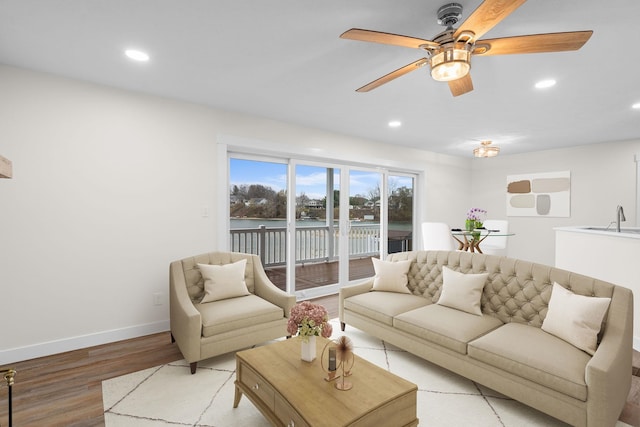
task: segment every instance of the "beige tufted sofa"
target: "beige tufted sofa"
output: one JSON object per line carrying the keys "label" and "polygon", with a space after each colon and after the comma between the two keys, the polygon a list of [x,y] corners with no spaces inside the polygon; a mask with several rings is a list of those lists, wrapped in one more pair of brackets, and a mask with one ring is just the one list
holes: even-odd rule
{"label": "beige tufted sofa", "polygon": [[[339,297],[339,313],[343,331],[345,324],[352,325],[392,344],[575,426],[603,427],[615,425],[627,398],[631,383],[633,302],[632,292],[628,289],[602,281],[555,268],[519,260],[476,253],[451,251],[417,251],[392,254],[387,260],[412,260],[408,274],[410,294],[372,291],[373,279],[341,289]],[[540,329],[547,311],[554,281],[577,294],[612,298],[600,335],[600,343],[593,356]],[[488,273],[481,297],[482,317],[437,304],[441,291],[443,266],[464,273]]]}
{"label": "beige tufted sofa", "polygon": [[[191,373],[195,373],[198,361],[288,335],[287,324],[289,314],[296,301],[296,297],[277,288],[266,276],[259,258],[255,255],[229,252],[212,252],[175,261],[170,264],[170,324],[172,341],[176,342],[186,361],[190,363]],[[197,264],[223,265],[236,262],[242,259],[247,259],[244,279],[250,294],[201,304],[204,293],[204,281]]]}

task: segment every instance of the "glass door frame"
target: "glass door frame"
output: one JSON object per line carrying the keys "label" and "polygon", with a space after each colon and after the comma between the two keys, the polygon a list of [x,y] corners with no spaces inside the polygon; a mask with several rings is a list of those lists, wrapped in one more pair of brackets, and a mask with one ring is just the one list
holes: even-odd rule
{"label": "glass door frame", "polygon": [[[345,269],[342,254],[343,243],[342,238],[343,223],[342,222],[343,212],[342,208],[343,204],[343,173],[345,166],[326,162],[291,158],[289,159],[287,191],[288,198],[287,223],[287,292],[294,294],[300,299],[308,299],[337,293],[342,286],[339,284],[344,283],[342,279],[342,270]],[[296,279],[295,275],[296,263],[295,254],[296,256],[296,198],[297,194],[296,183],[296,167],[300,165],[305,166],[311,166],[340,171],[340,214],[339,227],[340,235],[338,245],[338,264],[339,268],[338,283],[320,286],[300,291],[296,291]],[[329,189],[328,183],[326,189],[327,204],[333,205],[333,188]],[[347,210],[348,208],[348,198],[347,200]],[[328,174],[327,181],[329,181]]]}
{"label": "glass door frame", "polygon": [[[356,283],[362,279],[349,281],[349,241],[350,221],[349,217],[350,171],[357,170],[375,172],[381,174],[380,191],[380,238],[379,255],[382,260],[386,257],[388,248],[388,180],[390,175],[395,176],[399,175],[413,177],[414,193],[412,221],[414,251],[419,240],[415,234],[419,232],[417,195],[419,194],[420,173],[416,171],[362,164],[337,163],[319,159],[300,157],[289,157],[276,154],[248,153],[238,148],[230,149],[225,144],[220,144],[218,153],[224,162],[224,167],[218,167],[217,174],[220,184],[220,196],[224,195],[225,203],[219,203],[219,215],[224,228],[224,233],[218,233],[218,247],[229,250],[228,236],[230,224],[229,215],[229,179],[230,157],[259,161],[273,162],[287,165],[287,257],[286,261],[287,271],[286,292],[294,294],[300,299],[308,299],[337,293],[341,287]],[[302,291],[295,291],[295,243],[296,225],[295,216],[296,200],[295,169],[297,165],[307,165],[340,170],[339,257],[339,268],[338,283]]]}

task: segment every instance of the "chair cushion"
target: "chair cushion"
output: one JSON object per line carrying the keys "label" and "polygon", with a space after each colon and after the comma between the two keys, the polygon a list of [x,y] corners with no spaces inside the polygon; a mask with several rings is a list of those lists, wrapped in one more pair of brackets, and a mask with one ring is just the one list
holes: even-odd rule
{"label": "chair cushion", "polygon": [[394,318],[393,325],[398,329],[445,347],[462,354],[467,354],[467,343],[503,325],[502,321],[495,317],[488,315],[480,316],[435,304],[415,309],[399,315]]}
{"label": "chair cushion", "polygon": [[598,335],[600,331],[604,317],[610,304],[611,298],[585,296],[576,294],[554,282],[547,314],[542,325],[542,330],[554,335],[585,351],[591,355],[596,352]]}
{"label": "chair cushion", "polygon": [[408,279],[407,274],[411,264],[411,260],[397,261],[393,262],[385,261],[375,258],[371,258],[375,271],[375,275],[372,289],[375,291],[381,291],[405,293],[409,294],[411,292],[407,287]]}
{"label": "chair cushion", "polygon": [[200,303],[206,303],[234,297],[244,296],[249,294],[244,278],[247,261],[245,258],[241,260],[230,264],[220,265],[197,264],[200,271],[204,279],[204,289],[205,293]]}
{"label": "chair cushion", "polygon": [[344,308],[366,317],[373,319],[388,325],[392,326],[394,317],[399,314],[430,304],[427,299],[416,295],[392,292],[373,291],[353,296],[344,300]]}
{"label": "chair cushion", "polygon": [[469,356],[495,367],[583,401],[587,399],[587,389],[585,381],[585,372],[586,366],[590,359],[589,355],[563,340],[545,332],[540,328],[518,323],[509,323],[469,343],[468,348]]}
{"label": "chair cushion", "polygon": [[203,337],[208,337],[222,333],[237,330],[241,330],[243,328],[284,318],[284,313],[283,309],[257,296],[250,294],[250,295],[211,302],[203,304],[194,304],[195,308],[201,313],[203,327],[202,332]]}

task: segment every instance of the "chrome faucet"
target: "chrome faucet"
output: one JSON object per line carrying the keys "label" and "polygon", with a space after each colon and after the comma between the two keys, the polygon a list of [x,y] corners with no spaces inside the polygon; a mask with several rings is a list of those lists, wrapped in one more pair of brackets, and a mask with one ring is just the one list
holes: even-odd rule
{"label": "chrome faucet", "polygon": [[616,230],[617,232],[621,232],[621,230],[620,223],[626,221],[626,219],[624,213],[623,208],[620,204],[617,207],[617,211]]}

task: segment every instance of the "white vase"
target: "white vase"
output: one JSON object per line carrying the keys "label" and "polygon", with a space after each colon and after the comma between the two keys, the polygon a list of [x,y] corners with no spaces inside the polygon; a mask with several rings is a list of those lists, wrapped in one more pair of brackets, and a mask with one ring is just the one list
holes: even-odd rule
{"label": "white vase", "polygon": [[316,357],[316,336],[309,336],[306,340],[301,337],[301,358],[303,361],[312,362]]}

